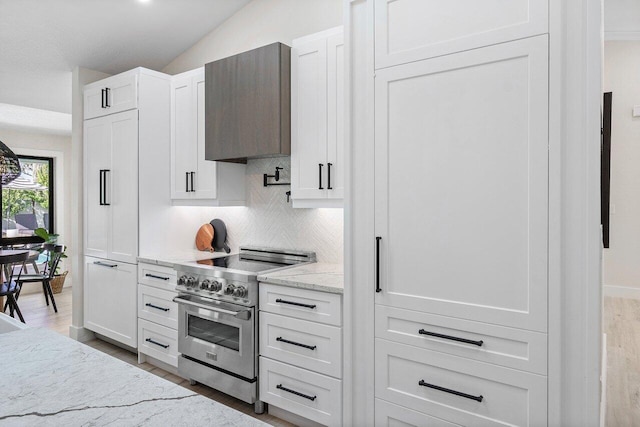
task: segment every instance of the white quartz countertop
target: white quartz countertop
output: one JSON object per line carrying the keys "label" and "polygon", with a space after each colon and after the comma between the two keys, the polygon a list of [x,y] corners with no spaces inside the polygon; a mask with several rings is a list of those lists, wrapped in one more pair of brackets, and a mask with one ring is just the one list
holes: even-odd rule
{"label": "white quartz countertop", "polygon": [[163,266],[173,268],[175,265],[191,261],[196,261],[221,257],[229,255],[225,252],[215,252],[201,251],[194,249],[192,250],[173,253],[152,254],[140,256],[137,258],[138,262]]}
{"label": "white quartz countertop", "polygon": [[199,395],[194,392],[49,330],[34,328],[29,328],[0,334],[0,360],[4,361],[0,375],[0,387],[2,391],[2,401],[0,405],[0,426],[78,426],[83,425],[154,426],[266,426],[263,422]]}
{"label": "white quartz countertop", "polygon": [[316,263],[312,263],[295,267],[269,272],[258,276],[258,281],[292,287],[309,289],[318,291],[343,294],[344,283],[343,274],[343,264]]}

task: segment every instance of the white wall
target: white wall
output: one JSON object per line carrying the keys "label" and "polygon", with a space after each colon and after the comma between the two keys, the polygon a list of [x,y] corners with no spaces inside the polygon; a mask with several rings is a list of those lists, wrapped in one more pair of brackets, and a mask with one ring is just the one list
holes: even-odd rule
{"label": "white wall", "polygon": [[612,93],[611,185],[610,248],[604,250],[604,279],[605,291],[609,294],[640,297],[640,117],[632,117],[632,109],[634,105],[640,105],[640,41],[607,41],[605,45],[604,76],[604,90]]}
{"label": "white wall", "polygon": [[171,74],[175,74],[202,66],[206,63],[275,42],[281,42],[290,46],[293,39],[337,26],[342,25],[342,0],[254,0],[247,5],[177,58],[161,71]]}
{"label": "white wall", "polygon": [[[55,230],[60,236],[59,241],[69,247],[67,254],[75,254],[75,249],[69,243],[71,231],[71,216],[69,215],[71,203],[71,173],[69,165],[71,154],[71,138],[67,136],[55,135],[40,133],[35,133],[3,128],[0,132],[0,140],[4,143],[18,155],[26,155],[48,157],[54,158],[54,167],[55,173],[54,180]],[[70,257],[62,267],[68,270],[71,266]],[[65,285],[70,284],[65,281]]]}
{"label": "white wall", "polygon": [[604,0],[604,27],[606,40],[640,40],[640,2],[637,0]]}
{"label": "white wall", "polygon": [[[289,187],[262,187],[262,173],[274,174],[275,166],[284,166],[286,175],[290,170],[290,158],[249,160],[247,171],[247,207],[234,208],[172,207],[173,226],[166,231],[172,244],[171,252],[195,248],[194,239],[199,226],[215,218],[219,218],[226,222],[232,250],[237,250],[239,245],[250,244],[316,250],[319,261],[340,263],[343,258],[343,209],[294,209],[287,203],[284,193]],[[337,26],[342,25],[342,0],[254,0],[168,65],[162,72],[174,74],[203,66],[206,63],[278,41],[290,45],[293,39]]]}

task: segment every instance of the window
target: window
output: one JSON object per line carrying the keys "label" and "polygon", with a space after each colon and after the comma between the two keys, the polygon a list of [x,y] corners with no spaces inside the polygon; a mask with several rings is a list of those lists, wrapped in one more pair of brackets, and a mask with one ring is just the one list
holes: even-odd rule
{"label": "window", "polygon": [[0,207],[2,214],[2,237],[12,237],[32,235],[34,230],[41,227],[47,229],[49,233],[54,233],[54,181],[53,158],[29,156],[18,156],[22,172],[20,176],[10,183],[2,186],[2,195]]}

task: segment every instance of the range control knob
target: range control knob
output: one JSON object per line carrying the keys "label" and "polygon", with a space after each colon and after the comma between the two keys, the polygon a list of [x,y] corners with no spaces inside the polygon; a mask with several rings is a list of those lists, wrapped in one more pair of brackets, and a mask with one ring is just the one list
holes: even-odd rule
{"label": "range control knob", "polygon": [[228,295],[233,295],[235,291],[235,286],[231,284],[229,284],[225,289],[225,294]]}
{"label": "range control knob", "polygon": [[242,286],[237,286],[234,291],[233,294],[233,296],[241,298],[243,298],[247,295],[247,291],[246,287]]}
{"label": "range control knob", "polygon": [[187,275],[182,275],[178,280],[178,285],[185,286],[186,286],[187,281],[188,277]]}
{"label": "range control knob", "polygon": [[211,291],[216,292],[220,291],[222,287],[222,283],[214,280],[211,284],[209,288]]}
{"label": "range control knob", "polygon": [[207,279],[205,279],[200,285],[200,289],[205,290],[210,290],[212,286],[211,281]]}
{"label": "range control knob", "polygon": [[197,286],[198,284],[198,279],[193,276],[189,276],[186,280],[186,286],[192,288]]}

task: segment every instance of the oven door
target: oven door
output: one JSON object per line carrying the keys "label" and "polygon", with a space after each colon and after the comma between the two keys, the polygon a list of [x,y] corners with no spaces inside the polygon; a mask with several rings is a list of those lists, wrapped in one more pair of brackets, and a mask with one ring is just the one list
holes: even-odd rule
{"label": "oven door", "polygon": [[256,378],[255,365],[256,350],[255,345],[255,312],[253,307],[247,307],[192,295],[186,295],[182,294],[172,300],[179,304],[179,334],[178,349],[181,354],[248,379]]}

